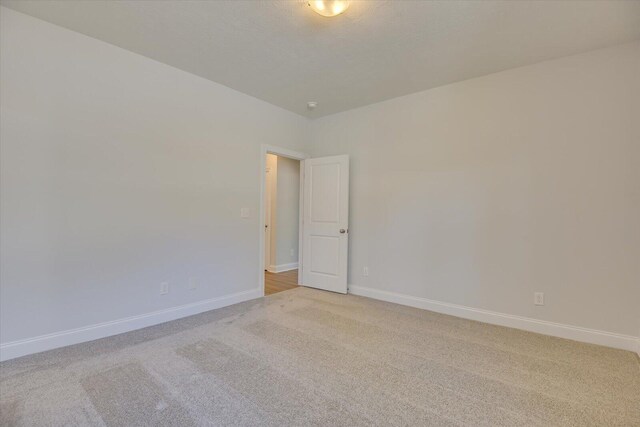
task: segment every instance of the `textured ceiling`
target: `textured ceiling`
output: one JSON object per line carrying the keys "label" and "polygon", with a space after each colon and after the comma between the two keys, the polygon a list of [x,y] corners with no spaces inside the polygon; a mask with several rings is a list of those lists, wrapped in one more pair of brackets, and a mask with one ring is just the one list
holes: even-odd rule
{"label": "textured ceiling", "polygon": [[[536,62],[629,41],[640,38],[640,1],[355,1],[343,15],[329,19],[317,15],[302,1],[59,1],[3,0],[2,5],[124,48],[206,78],[305,116],[318,117],[441,85]],[[314,112],[306,111],[306,101],[316,101],[320,104]]]}

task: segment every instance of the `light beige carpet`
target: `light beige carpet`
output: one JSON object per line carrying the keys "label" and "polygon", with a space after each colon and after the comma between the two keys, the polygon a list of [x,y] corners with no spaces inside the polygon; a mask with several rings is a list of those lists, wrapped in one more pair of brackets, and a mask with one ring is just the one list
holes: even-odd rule
{"label": "light beige carpet", "polygon": [[354,296],[343,296],[301,287],[264,298],[130,333],[10,361],[0,364],[1,426],[107,425],[112,426],[172,425],[179,426],[206,425],[337,425],[350,426],[433,425],[548,426],[557,425],[640,426],[640,365],[634,353],[585,344],[475,322]]}

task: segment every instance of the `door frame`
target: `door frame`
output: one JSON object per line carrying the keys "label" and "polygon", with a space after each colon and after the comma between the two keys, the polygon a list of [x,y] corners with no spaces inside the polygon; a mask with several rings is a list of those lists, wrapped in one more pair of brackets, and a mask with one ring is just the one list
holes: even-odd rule
{"label": "door frame", "polygon": [[259,256],[259,289],[264,297],[265,293],[265,225],[266,179],[266,154],[272,154],[300,161],[300,185],[299,208],[299,238],[298,261],[298,284],[302,285],[302,275],[299,273],[303,263],[303,249],[302,245],[303,227],[303,206],[304,178],[304,160],[310,157],[308,154],[281,147],[266,144],[262,144],[260,152],[260,192],[259,215],[259,247],[260,251]]}
{"label": "door frame", "polygon": [[[272,183],[273,179],[273,172],[270,167],[265,167],[265,214],[264,212],[265,224],[264,232],[265,238],[265,250],[264,254],[265,262],[265,270],[267,270],[271,264],[271,236],[272,232],[271,213],[271,205],[273,201],[270,197],[272,190],[267,187]],[[268,225],[266,218],[268,215],[269,217]]]}

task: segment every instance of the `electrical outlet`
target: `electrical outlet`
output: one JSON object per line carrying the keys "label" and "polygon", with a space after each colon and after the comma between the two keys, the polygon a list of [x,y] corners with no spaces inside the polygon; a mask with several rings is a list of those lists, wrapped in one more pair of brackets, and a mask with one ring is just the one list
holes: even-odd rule
{"label": "electrical outlet", "polygon": [[369,271],[368,267],[364,266],[366,267],[363,267],[363,276],[369,276]]}
{"label": "electrical outlet", "polygon": [[197,279],[195,278],[190,278],[189,281],[189,289],[192,290],[196,290],[197,288]]}
{"label": "electrical outlet", "polygon": [[535,294],[534,292],[534,304],[536,305],[543,306],[544,304],[544,293],[540,292],[536,292]]}
{"label": "electrical outlet", "polygon": [[160,285],[160,294],[163,295],[168,293],[169,291],[169,283],[167,282],[162,282]]}

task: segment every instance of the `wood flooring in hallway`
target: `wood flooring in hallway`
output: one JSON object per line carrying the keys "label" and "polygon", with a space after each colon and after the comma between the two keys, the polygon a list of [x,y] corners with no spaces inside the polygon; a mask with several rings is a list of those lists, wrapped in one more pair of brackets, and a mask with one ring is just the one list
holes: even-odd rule
{"label": "wood flooring in hallway", "polygon": [[298,287],[298,269],[288,271],[279,273],[272,273],[265,270],[265,295],[269,295]]}

